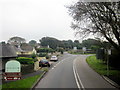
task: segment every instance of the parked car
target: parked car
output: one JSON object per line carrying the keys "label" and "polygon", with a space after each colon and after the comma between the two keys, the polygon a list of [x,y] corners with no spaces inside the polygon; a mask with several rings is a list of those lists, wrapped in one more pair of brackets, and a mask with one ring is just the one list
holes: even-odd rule
{"label": "parked car", "polygon": [[50,67],[50,64],[48,60],[44,59],[42,59],[39,63],[40,68],[41,67],[45,67],[44,66]]}
{"label": "parked car", "polygon": [[57,56],[52,56],[50,60],[51,61],[58,61],[58,60]]}

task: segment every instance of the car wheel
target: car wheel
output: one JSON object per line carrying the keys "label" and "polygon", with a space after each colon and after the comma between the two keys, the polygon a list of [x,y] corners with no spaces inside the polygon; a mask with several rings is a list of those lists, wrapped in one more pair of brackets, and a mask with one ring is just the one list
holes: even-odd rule
{"label": "car wheel", "polygon": [[42,65],[39,65],[39,67],[42,67]]}
{"label": "car wheel", "polygon": [[48,67],[50,67],[50,64],[48,64]]}

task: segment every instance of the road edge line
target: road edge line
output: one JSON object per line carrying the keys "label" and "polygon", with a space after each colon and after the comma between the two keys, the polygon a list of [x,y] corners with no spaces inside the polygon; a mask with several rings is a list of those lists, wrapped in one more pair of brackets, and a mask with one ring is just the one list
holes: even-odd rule
{"label": "road edge line", "polygon": [[[103,75],[101,75],[93,69],[87,61],[87,57],[86,60],[85,60],[88,66],[95,72],[100,76],[107,82],[111,85],[118,89],[120,89],[120,86],[112,80],[109,78]],[[88,57],[89,57],[89,56],[88,55]]]}
{"label": "road edge line", "polygon": [[44,76],[47,72],[48,71],[44,71],[42,74],[35,82],[32,86],[30,90],[33,90],[38,83]]}
{"label": "road edge line", "polygon": [[115,82],[107,77],[103,75],[101,75],[103,79],[104,79],[113,86],[119,89],[120,89],[120,86]]}

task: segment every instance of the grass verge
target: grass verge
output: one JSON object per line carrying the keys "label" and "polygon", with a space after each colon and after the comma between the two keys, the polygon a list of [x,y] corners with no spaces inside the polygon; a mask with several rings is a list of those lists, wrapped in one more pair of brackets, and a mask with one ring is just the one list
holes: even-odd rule
{"label": "grass verge", "polygon": [[26,79],[19,80],[14,82],[6,83],[0,86],[1,87],[4,89],[6,89],[9,88],[7,89],[12,88],[16,88],[14,89],[21,88],[26,88],[30,89],[34,83],[35,83],[37,79],[41,77],[42,74],[38,75],[26,78]]}
{"label": "grass verge", "polygon": [[89,56],[86,60],[90,67],[94,69],[95,71],[101,75],[104,75],[112,79],[114,80],[112,81],[114,81],[120,85],[119,81],[120,83],[120,71],[116,70],[115,69],[115,68],[109,66],[109,75],[106,73],[108,72],[107,69],[107,65],[101,60],[96,59],[96,58],[95,54],[94,56]]}

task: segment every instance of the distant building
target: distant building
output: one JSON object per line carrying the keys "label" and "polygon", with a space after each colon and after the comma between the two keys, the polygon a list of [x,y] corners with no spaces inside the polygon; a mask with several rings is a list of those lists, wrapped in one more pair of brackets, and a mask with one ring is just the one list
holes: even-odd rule
{"label": "distant building", "polygon": [[51,48],[49,46],[49,44],[47,48]]}
{"label": "distant building", "polygon": [[8,42],[9,44],[18,48],[20,45],[20,43],[16,42]]}
{"label": "distant building", "polygon": [[86,47],[84,47],[82,49],[84,53],[86,51]]}
{"label": "distant building", "polygon": [[72,49],[76,51],[77,49],[77,47],[75,47]]}
{"label": "distant building", "polygon": [[16,49],[18,50],[17,53],[19,55],[30,55],[34,53],[36,54],[36,52],[35,48],[30,45],[26,43],[22,43],[19,48]]}

